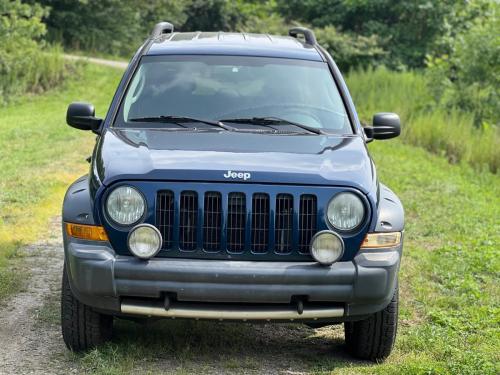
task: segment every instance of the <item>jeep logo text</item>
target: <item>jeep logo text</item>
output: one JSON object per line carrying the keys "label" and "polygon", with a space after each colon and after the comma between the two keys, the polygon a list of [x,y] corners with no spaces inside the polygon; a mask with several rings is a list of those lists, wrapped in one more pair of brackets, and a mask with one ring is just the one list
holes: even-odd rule
{"label": "jeep logo text", "polygon": [[246,180],[251,178],[251,174],[247,172],[236,172],[229,170],[223,175],[225,178],[240,179]]}

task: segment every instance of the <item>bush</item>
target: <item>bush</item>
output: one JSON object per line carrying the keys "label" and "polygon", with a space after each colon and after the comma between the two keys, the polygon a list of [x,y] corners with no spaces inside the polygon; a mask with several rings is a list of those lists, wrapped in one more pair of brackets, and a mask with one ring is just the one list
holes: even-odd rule
{"label": "bush", "polygon": [[[50,88],[60,82],[64,74],[64,62],[59,50],[45,45],[41,39],[45,32],[45,27],[41,21],[41,17],[45,15],[46,11],[38,5],[26,5],[17,0],[0,0],[0,102],[5,102],[11,97],[28,91],[37,92]],[[42,48],[47,49],[42,52]]]}
{"label": "bush", "polygon": [[367,38],[377,35],[377,45],[388,53],[376,56],[371,60],[376,65],[381,63],[394,69],[402,70],[406,68],[421,68],[425,66],[425,57],[432,50],[435,40],[442,35],[447,24],[447,19],[461,9],[469,7],[468,2],[461,0],[442,0],[438,1],[420,0],[351,0],[347,1],[317,0],[277,0],[278,8],[283,16],[288,20],[297,20],[311,24],[315,28],[334,26],[343,33],[352,34]]}
{"label": "bush", "polygon": [[45,15],[44,20],[48,28],[48,39],[54,42],[61,43],[68,49],[89,51],[103,53],[107,55],[113,55],[130,56],[150,33],[153,27],[158,21],[167,20],[173,22],[176,27],[186,21],[186,16],[184,12],[185,2],[181,0],[153,0],[146,2],[137,2],[133,0],[27,0],[34,4],[39,3],[48,8],[50,12]]}
{"label": "bush", "polygon": [[428,62],[429,67],[428,72],[430,85],[435,98],[443,107],[450,108],[455,107],[473,114],[476,126],[500,125],[500,95],[499,91],[500,85],[500,33],[500,3],[491,3],[487,10],[483,12],[483,16],[472,21],[469,27],[451,40],[448,54],[432,56]]}
{"label": "bush", "polygon": [[314,30],[319,43],[332,54],[333,57],[341,70],[348,71],[349,69],[372,66],[382,59],[387,53],[383,49],[379,47],[379,40],[376,35],[368,36],[370,37],[347,33],[340,33],[337,29],[332,26],[326,26],[326,27]]}
{"label": "bush", "polygon": [[456,109],[437,108],[427,82],[425,75],[413,72],[392,72],[384,68],[380,68],[375,70],[355,71],[349,74],[347,80],[361,118],[363,122],[368,123],[375,112],[392,111],[398,113],[401,117],[403,125],[402,141],[422,147],[432,152],[446,156],[451,163],[466,162],[478,169],[487,169],[496,174],[500,169],[500,129],[496,127],[488,127],[478,128],[474,127],[474,116]]}

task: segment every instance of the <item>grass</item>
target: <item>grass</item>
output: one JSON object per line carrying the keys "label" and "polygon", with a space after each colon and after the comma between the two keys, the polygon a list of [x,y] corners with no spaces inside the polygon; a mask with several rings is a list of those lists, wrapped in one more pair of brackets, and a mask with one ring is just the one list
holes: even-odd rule
{"label": "grass", "polygon": [[0,182],[0,300],[20,287],[24,275],[15,274],[9,270],[9,260],[16,258],[17,249],[26,244],[35,241],[46,227],[49,218],[60,213],[63,196],[68,184],[74,179],[87,172],[88,166],[84,159],[90,154],[94,136],[65,126],[65,112],[70,101],[84,100],[94,102],[99,114],[104,115],[121,74],[120,70],[106,69],[88,64],[80,69],[79,78],[70,80],[60,88],[41,96],[27,96],[11,106],[0,108],[0,168],[2,175]]}
{"label": "grass", "polygon": [[374,113],[387,111],[396,112],[401,116],[403,125],[402,138],[404,142],[425,148],[429,151],[445,157],[452,163],[462,162],[470,164],[477,170],[488,170],[496,174],[500,169],[500,128],[493,126],[486,126],[481,129],[475,128],[473,115],[465,113],[457,109],[449,111],[435,107],[434,102],[427,85],[426,79],[423,74],[412,72],[395,73],[382,68],[373,71],[355,72],[349,75],[347,79],[361,118],[368,124]]}
{"label": "grass", "polygon": [[[386,362],[377,365],[352,359],[344,353],[341,327],[329,327],[314,331],[300,326],[259,326],[181,321],[169,321],[140,324],[118,321],[116,337],[113,342],[83,355],[66,355],[85,372],[101,374],[145,373],[242,372],[306,372],[318,374],[499,374],[500,321],[499,264],[500,232],[500,176],[472,168],[466,163],[449,164],[447,158],[429,153],[423,149],[395,140],[373,142],[369,148],[377,164],[380,180],[395,190],[405,205],[407,222],[404,257],[401,272],[401,304],[399,334],[395,350]],[[63,193],[68,183],[86,170],[85,156],[89,154],[93,141],[92,135],[73,130],[64,125],[64,110],[70,100],[87,100],[95,103],[102,116],[116,86],[120,71],[88,65],[79,79],[69,82],[66,87],[43,96],[28,98],[11,107],[0,110],[0,167],[3,173],[0,182],[0,276],[0,293],[12,292],[13,275],[6,273],[6,265],[11,264],[19,245],[35,240],[51,216],[59,212]],[[357,104],[363,117],[380,109],[401,111],[405,104],[397,101],[397,97],[389,95],[386,103],[352,85],[358,100]],[[38,315],[45,324],[57,324],[57,310],[49,299]],[[408,119],[408,127],[415,125]],[[422,84],[416,79],[414,85]]]}

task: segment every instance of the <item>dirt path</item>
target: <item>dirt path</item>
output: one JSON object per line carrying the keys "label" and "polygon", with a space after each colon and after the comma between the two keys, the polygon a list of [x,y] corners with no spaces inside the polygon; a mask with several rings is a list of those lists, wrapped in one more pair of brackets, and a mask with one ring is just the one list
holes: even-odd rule
{"label": "dirt path", "polygon": [[18,271],[26,274],[29,279],[26,283],[23,291],[0,304],[0,374],[59,373],[67,373],[69,364],[56,361],[54,354],[62,352],[64,348],[60,336],[60,332],[56,324],[45,324],[43,318],[47,313],[46,308],[58,308],[49,303],[56,302],[54,297],[58,294],[63,260],[63,254],[60,230],[60,218],[55,218],[51,222],[47,239],[23,248],[20,252],[21,259]]}
{"label": "dirt path", "polygon": [[314,330],[301,325],[259,325],[185,321],[162,321],[139,324],[119,320],[115,322],[115,332],[112,346],[86,355],[74,355],[65,348],[60,332],[59,311],[59,300],[63,253],[60,225],[60,217],[51,220],[49,231],[44,240],[23,248],[20,252],[21,259],[17,271],[27,274],[24,290],[0,304],[0,374],[63,374],[84,372],[150,374],[162,373],[187,374],[195,373],[216,374],[302,374],[334,367],[349,367],[357,365],[344,353],[341,327]]}
{"label": "dirt path", "polygon": [[128,62],[116,61],[103,59],[99,58],[95,58],[82,56],[66,54],[64,54],[64,58],[65,58],[69,60],[76,60],[87,61],[91,63],[123,69],[127,68],[128,64]]}

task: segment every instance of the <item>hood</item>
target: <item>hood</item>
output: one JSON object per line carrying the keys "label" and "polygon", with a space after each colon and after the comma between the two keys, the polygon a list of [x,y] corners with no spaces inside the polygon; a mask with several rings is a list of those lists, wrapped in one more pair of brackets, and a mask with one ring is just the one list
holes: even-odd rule
{"label": "hood", "polygon": [[374,191],[376,182],[375,171],[362,138],[358,136],[312,135],[281,135],[218,131],[201,132],[181,131],[168,131],[156,129],[114,129],[106,130],[97,146],[93,168],[100,181],[106,186],[121,180],[163,180],[217,182],[232,182],[313,185],[330,185],[355,187],[367,194]]}

